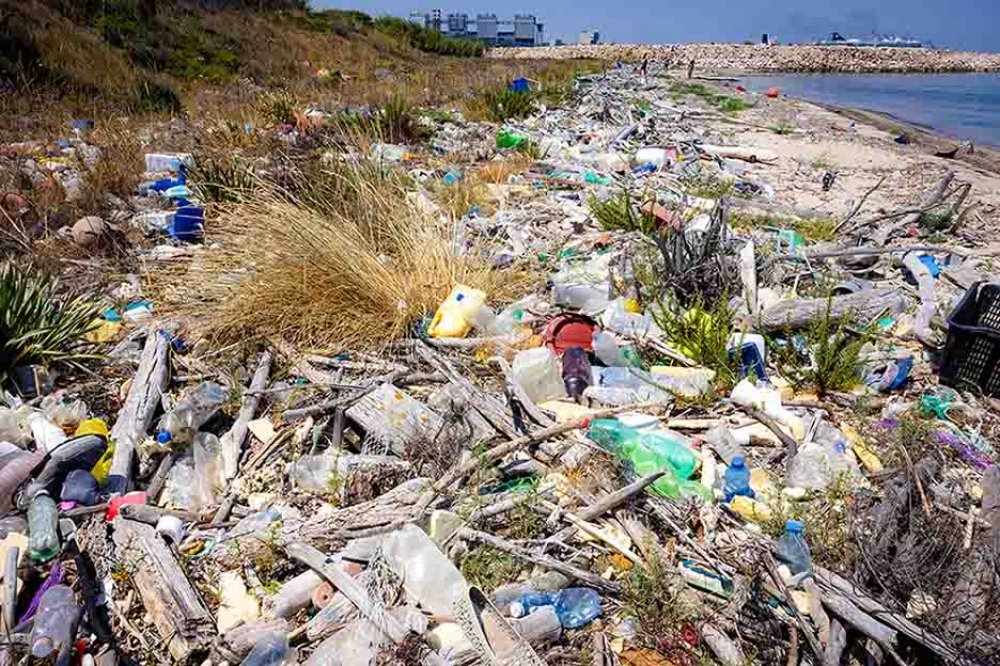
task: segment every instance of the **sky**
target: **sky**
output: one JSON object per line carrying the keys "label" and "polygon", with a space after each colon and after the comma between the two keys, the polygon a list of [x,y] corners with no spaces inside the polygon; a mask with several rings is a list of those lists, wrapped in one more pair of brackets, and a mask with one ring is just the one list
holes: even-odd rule
{"label": "sky", "polygon": [[929,40],[939,47],[961,50],[1000,51],[1000,0],[839,0],[833,3],[792,0],[696,0],[639,2],[635,0],[520,0],[518,6],[508,2],[483,0],[437,2],[425,0],[310,0],[314,8],[358,9],[374,15],[390,14],[405,17],[415,10],[441,9],[443,13],[462,12],[474,17],[476,13],[495,13],[500,18],[512,18],[515,13],[534,14],[545,26],[545,38],[550,41],[559,38],[574,44],[582,29],[599,30],[603,42],[632,43],[726,42],[757,41],[765,31],[781,41],[807,41],[828,37],[833,30],[850,37],[868,35],[874,31]]}

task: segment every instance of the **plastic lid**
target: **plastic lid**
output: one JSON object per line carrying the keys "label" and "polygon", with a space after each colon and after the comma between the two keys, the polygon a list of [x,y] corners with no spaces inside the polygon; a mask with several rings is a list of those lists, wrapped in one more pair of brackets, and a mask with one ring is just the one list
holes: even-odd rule
{"label": "plastic lid", "polygon": [[792,533],[802,533],[804,529],[804,522],[797,520],[786,520],[786,531]]}
{"label": "plastic lid", "polygon": [[731,466],[738,468],[745,468],[745,457],[737,455],[732,460]]}
{"label": "plastic lid", "polygon": [[465,296],[463,293],[459,292],[460,293],[456,294],[456,301],[461,301],[463,300]]}
{"label": "plastic lid", "polygon": [[171,434],[167,431],[160,431],[156,436],[156,441],[161,444],[167,444],[171,442],[172,438]]}
{"label": "plastic lid", "polygon": [[54,642],[49,636],[42,636],[35,640],[32,645],[32,655],[37,658],[43,658],[51,654],[54,648]]}

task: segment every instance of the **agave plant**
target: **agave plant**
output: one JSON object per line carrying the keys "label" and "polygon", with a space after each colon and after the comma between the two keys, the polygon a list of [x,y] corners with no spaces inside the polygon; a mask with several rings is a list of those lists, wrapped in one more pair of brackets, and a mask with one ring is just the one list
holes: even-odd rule
{"label": "agave plant", "polygon": [[89,350],[84,337],[94,326],[94,321],[100,311],[100,305],[86,298],[78,296],[67,299],[56,297],[56,282],[52,277],[30,267],[23,267],[9,261],[0,264],[0,382],[7,383],[15,367],[32,364],[78,364],[82,360],[95,357]]}

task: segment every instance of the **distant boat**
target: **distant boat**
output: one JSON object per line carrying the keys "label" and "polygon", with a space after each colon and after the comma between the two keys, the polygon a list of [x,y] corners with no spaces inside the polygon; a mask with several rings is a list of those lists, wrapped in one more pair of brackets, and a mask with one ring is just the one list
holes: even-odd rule
{"label": "distant boat", "polygon": [[918,48],[925,46],[921,41],[912,39],[904,38],[893,35],[876,35],[866,38],[846,38],[837,32],[833,32],[830,38],[816,42],[820,45],[827,46],[872,46],[885,47]]}

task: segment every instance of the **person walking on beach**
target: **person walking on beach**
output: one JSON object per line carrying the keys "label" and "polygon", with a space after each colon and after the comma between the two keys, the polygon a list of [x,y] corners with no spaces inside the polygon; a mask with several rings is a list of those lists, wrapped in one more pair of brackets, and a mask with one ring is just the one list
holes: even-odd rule
{"label": "person walking on beach", "polygon": [[648,68],[648,56],[644,56],[640,68],[640,72],[643,77],[647,76]]}

